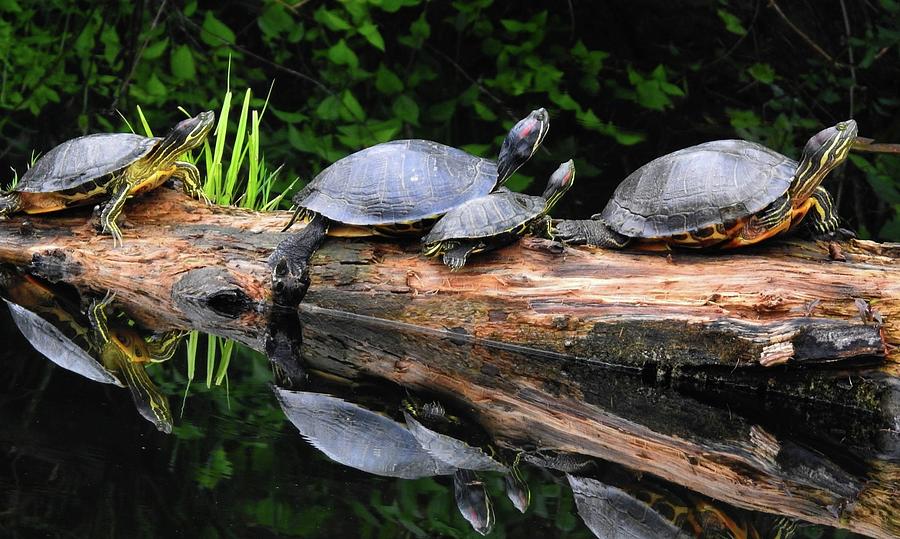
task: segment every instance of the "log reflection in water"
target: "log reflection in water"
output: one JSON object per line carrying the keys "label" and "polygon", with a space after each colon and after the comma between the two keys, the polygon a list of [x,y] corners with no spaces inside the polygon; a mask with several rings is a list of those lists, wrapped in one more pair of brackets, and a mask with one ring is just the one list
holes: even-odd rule
{"label": "log reflection in water", "polygon": [[[728,397],[705,403],[680,392],[676,386],[638,369],[628,369],[554,353],[522,355],[514,346],[477,339],[454,331],[426,330],[413,326],[301,304],[306,361],[313,367],[347,376],[371,375],[392,380],[413,390],[431,392],[465,410],[492,434],[498,444],[511,448],[538,448],[588,455],[645,472],[737,506],[850,529],[881,538],[900,535],[900,503],[894,494],[898,486],[898,463],[887,456],[896,454],[897,433],[891,425],[890,403],[898,402],[896,388],[875,374],[869,379],[863,369],[855,373],[858,382],[845,391],[859,391],[876,404],[872,409],[863,410],[835,405],[814,427],[827,423],[833,430],[820,433],[816,428],[804,427],[808,413],[822,413],[813,402],[795,398],[775,416],[742,416],[730,410]],[[818,373],[821,384],[846,384],[845,374],[836,369],[833,379]],[[757,376],[759,368],[734,369],[736,378]],[[835,435],[842,428],[854,438],[847,443],[837,443]],[[697,386],[685,388],[696,393]]]}

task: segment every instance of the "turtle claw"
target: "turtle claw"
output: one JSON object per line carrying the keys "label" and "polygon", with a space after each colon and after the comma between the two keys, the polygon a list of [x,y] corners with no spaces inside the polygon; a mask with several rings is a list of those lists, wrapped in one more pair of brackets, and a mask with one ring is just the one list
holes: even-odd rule
{"label": "turtle claw", "polygon": [[466,256],[459,256],[448,253],[445,253],[442,258],[444,264],[449,267],[451,271],[457,271],[461,269],[465,266],[466,262]]}

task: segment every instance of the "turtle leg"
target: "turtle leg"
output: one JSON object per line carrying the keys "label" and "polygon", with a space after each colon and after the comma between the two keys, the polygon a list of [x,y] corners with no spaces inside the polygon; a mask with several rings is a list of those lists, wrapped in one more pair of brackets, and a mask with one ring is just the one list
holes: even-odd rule
{"label": "turtle leg", "polygon": [[182,330],[173,330],[153,335],[147,340],[147,347],[151,362],[162,362],[167,361],[173,357],[182,340],[187,336],[189,332]]}
{"label": "turtle leg", "polygon": [[113,235],[114,247],[123,245],[123,237],[116,221],[122,214],[122,210],[132,188],[133,184],[127,181],[122,180],[114,185],[111,198],[102,206],[100,217],[101,232]]}
{"label": "turtle leg", "polygon": [[177,170],[170,176],[174,179],[179,179],[182,183],[183,189],[186,194],[210,204],[211,202],[203,189],[200,178],[200,173],[196,166],[191,163],[182,161],[176,161],[174,165]]}
{"label": "turtle leg", "polygon": [[815,239],[834,240],[855,239],[856,235],[853,231],[839,227],[839,219],[830,194],[820,185],[813,193],[810,198],[807,226]]}
{"label": "turtle leg", "polygon": [[310,257],[321,245],[325,240],[330,223],[328,219],[317,214],[306,226],[301,232],[291,235],[278,244],[268,260],[269,265],[272,270],[272,283],[273,301],[277,304],[289,307],[296,306],[303,298],[310,283],[308,265]]}
{"label": "turtle leg", "polygon": [[600,220],[594,219],[587,220],[557,220],[553,222],[553,226],[550,233],[552,238],[567,244],[583,244],[614,249],[625,248],[632,239],[627,236],[617,233]]}
{"label": "turtle leg", "polygon": [[124,378],[124,382],[131,391],[133,400],[138,411],[143,417],[154,424],[159,431],[171,433],[173,422],[167,399],[151,381],[143,366],[128,359],[125,353],[110,340],[106,308],[114,298],[114,294],[107,293],[102,300],[93,300],[88,310],[88,316],[92,329],[92,340],[100,353],[102,363],[111,371]]}
{"label": "turtle leg", "polygon": [[20,195],[15,192],[6,193],[0,194],[0,219],[4,219],[21,209],[21,202]]}
{"label": "turtle leg", "polygon": [[456,271],[465,266],[468,256],[478,250],[479,244],[475,242],[462,242],[458,242],[443,252],[442,259],[444,264],[449,267],[451,271]]}

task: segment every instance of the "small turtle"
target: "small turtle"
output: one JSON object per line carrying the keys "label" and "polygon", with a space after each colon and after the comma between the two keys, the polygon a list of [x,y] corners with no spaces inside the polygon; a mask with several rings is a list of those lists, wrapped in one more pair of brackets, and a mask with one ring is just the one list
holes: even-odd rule
{"label": "small turtle", "polygon": [[273,288],[278,302],[291,305],[301,300],[308,282],[307,267],[309,258],[325,239],[326,234],[334,236],[385,235],[420,235],[439,217],[464,202],[491,192],[502,185],[540,146],[549,128],[549,114],[542,108],[532,112],[512,128],[504,140],[497,163],[436,142],[424,140],[400,140],[379,144],[347,156],[325,169],[292,199],[297,208],[285,231],[298,217],[309,220],[304,230],[279,243],[268,262],[273,269]]}
{"label": "small turtle", "polygon": [[829,172],[844,161],[857,135],[857,125],[853,119],[821,131],[809,139],[798,162],[759,144],[742,140],[718,140],[683,149],[656,159],[636,170],[620,184],[605,209],[588,220],[563,220],[555,223],[554,237],[567,243],[595,245],[608,248],[623,248],[634,239],[702,249],[706,247],[732,248],[753,244],[789,230],[798,224],[811,210],[810,225],[815,234],[823,237],[852,236],[852,232],[840,229],[830,194],[820,185]]}
{"label": "small turtle", "polygon": [[4,278],[5,299],[14,321],[22,333],[37,351],[61,367],[95,381],[129,388],[139,413],[163,432],[171,433],[173,422],[167,399],[156,387],[146,373],[145,367],[148,362],[166,361],[172,357],[186,332],[171,331],[145,340],[134,327],[117,319],[108,323],[105,310],[113,298],[109,294],[102,300],[92,302],[87,314],[87,320],[73,303],[58,295],[47,285],[30,276],[21,276],[11,280],[7,274]]}
{"label": "small turtle", "polygon": [[89,204],[105,198],[100,215],[102,232],[112,234],[115,246],[122,244],[122,235],[116,221],[120,216],[127,198],[154,189],[170,178],[176,178],[182,181],[185,192],[206,199],[201,189],[199,172],[193,164],[176,160],[180,155],[201,145],[212,128],[215,116],[213,112],[207,111],[179,123],[163,138],[151,138],[129,133],[93,134],[72,139],[57,146],[41,157],[22,177],[12,190],[0,195],[0,218],[20,211],[31,214],[59,211],[69,207]]}
{"label": "small turtle", "polygon": [[[445,409],[438,403],[419,403],[412,397],[405,402],[404,419],[410,432],[428,452],[436,458],[461,470],[468,470],[469,474],[457,475],[454,479],[456,491],[465,490],[466,486],[483,490],[483,483],[472,473],[480,471],[503,472],[506,494],[517,510],[524,513],[530,505],[531,492],[518,467],[518,456],[510,466],[497,460],[497,454],[489,444],[484,444],[485,449],[462,441],[463,433],[467,435],[478,434],[478,429],[469,424],[465,424],[457,417],[447,414]],[[493,510],[488,494],[484,493],[473,493],[463,499],[471,501],[484,499],[485,503],[477,506],[477,511],[469,504],[459,507],[464,516],[468,513],[481,515],[475,521],[466,516],[475,529],[483,534],[488,532],[479,530],[481,524],[489,523],[493,526]]]}
{"label": "small turtle", "polygon": [[442,255],[443,262],[453,271],[461,269],[470,255],[498,248],[514,242],[529,230],[543,226],[550,235],[550,221],[546,216],[558,200],[573,184],[575,175],[574,162],[570,160],[560,165],[552,175],[543,194],[539,197],[514,192],[504,189],[466,202],[451,210],[441,218],[423,240],[423,254],[430,256]]}

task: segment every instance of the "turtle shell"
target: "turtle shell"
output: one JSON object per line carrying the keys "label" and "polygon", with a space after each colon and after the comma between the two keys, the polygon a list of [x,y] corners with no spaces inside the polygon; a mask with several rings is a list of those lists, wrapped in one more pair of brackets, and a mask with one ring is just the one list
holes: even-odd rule
{"label": "turtle shell", "polygon": [[114,133],[110,134],[93,134],[69,140],[55,147],[44,155],[24,174],[15,188],[18,192],[53,192],[69,190],[123,169],[149,153],[161,139],[126,133]]}
{"label": "turtle shell", "polygon": [[610,201],[601,213],[592,217],[601,220],[621,234],[634,238],[661,238],[690,233],[706,227],[729,223],[756,213],[775,201],[787,191],[798,166],[797,162],[779,153],[753,142],[738,140],[720,140],[689,147],[656,159],[636,170],[619,185]]}
{"label": "turtle shell", "polygon": [[467,201],[451,210],[440,219],[422,241],[427,245],[450,239],[486,238],[512,231],[538,217],[544,212],[547,202],[545,198],[507,191],[500,191]]}
{"label": "turtle shell", "polygon": [[436,459],[453,467],[467,470],[508,472],[507,467],[498,462],[479,448],[471,446],[463,441],[430,429],[411,416],[408,412],[404,412],[405,421],[408,430],[425,450]]}
{"label": "turtle shell", "polygon": [[455,468],[431,456],[402,424],[360,406],[326,394],[289,390],[275,387],[274,391],[284,412],[305,439],[335,462],[377,475],[413,479],[454,473]]}
{"label": "turtle shell", "polygon": [[325,169],[294,197],[295,204],[338,222],[351,225],[385,225],[414,222],[441,215],[465,201],[487,194],[494,189],[497,179],[497,167],[495,162],[474,156],[456,148],[425,140],[399,140],[376,145],[347,156]]}

